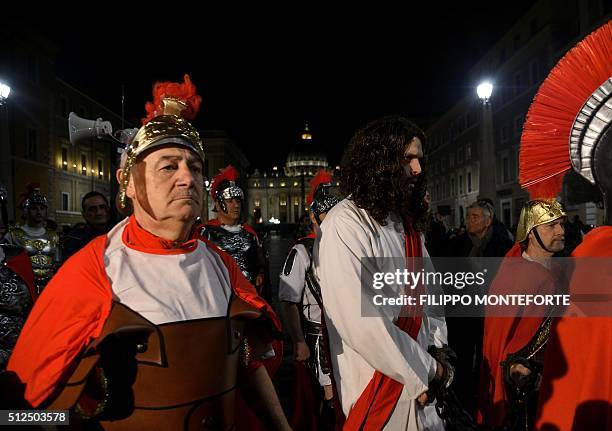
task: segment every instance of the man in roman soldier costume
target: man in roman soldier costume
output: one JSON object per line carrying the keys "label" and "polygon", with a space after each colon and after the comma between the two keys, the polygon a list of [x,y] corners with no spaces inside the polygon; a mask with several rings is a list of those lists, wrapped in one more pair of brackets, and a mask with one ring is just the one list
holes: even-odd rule
{"label": "man in roman soldier costume", "polygon": [[24,225],[10,227],[5,239],[9,243],[23,247],[26,251],[31,261],[34,274],[37,293],[40,293],[52,277],[60,262],[59,236],[56,231],[47,227],[46,222],[48,204],[46,198],[40,191],[40,184],[31,182],[27,187],[27,192],[23,195],[22,206],[25,221]]}
{"label": "man in roman soldier costume", "polygon": [[153,429],[168,430],[233,429],[235,417],[234,404],[237,387],[262,416],[270,429],[287,429],[288,425],[269,377],[259,359],[270,354],[270,342],[280,329],[276,315],[245,278],[233,259],[199,234],[200,228],[194,224],[202,206],[204,150],[198,132],[188,121],[195,117],[201,100],[187,74],[183,83],[157,83],[153,89],[154,101],[146,106],[148,115],[128,147],[125,166],[117,172],[122,202],[130,198],[134,214],[122,221],[107,234],[94,239],[61,267],[33,308],[7,367],[24,386],[24,398],[35,408],[72,409],[71,425],[81,416],[105,429]]}
{"label": "man in roman soldier costume", "polygon": [[240,223],[244,198],[244,192],[237,184],[239,173],[232,165],[228,165],[212,181],[210,193],[214,206],[213,211],[217,213],[217,218],[207,222],[202,232],[203,236],[213,242],[221,249],[231,255],[236,261],[245,276],[258,290],[261,295],[264,283],[265,263],[265,253],[256,233],[252,227],[246,223]]}
{"label": "man in roman soldier costume", "polygon": [[[557,63],[539,89],[529,110],[521,140],[521,185],[529,187],[533,195],[537,188],[542,196],[547,190],[550,197],[559,193],[565,172],[572,169],[601,191],[604,213],[604,225],[589,232],[572,254],[575,266],[569,284],[571,303],[562,317],[554,322],[546,350],[536,423],[537,430],[612,430],[612,380],[611,376],[612,352],[609,345],[612,338],[612,324],[609,295],[612,278],[604,271],[595,271],[585,257],[610,258],[612,254],[612,81],[612,22],[607,22],[575,46]],[[600,302],[588,304],[589,298],[601,294]]]}
{"label": "man in roman soldier costume", "polygon": [[[27,254],[22,247],[6,243],[0,243],[0,374],[5,370],[8,360],[36,296],[32,266]],[[8,196],[5,188],[0,183],[0,226],[8,225],[6,206]]]}
{"label": "man in roman soldier costume", "polygon": [[[321,287],[325,325],[328,335],[333,377],[342,411],[346,417],[344,430],[436,430],[445,428],[432,403],[438,390],[450,383],[452,372],[448,362],[436,359],[433,346],[441,347],[446,341],[446,326],[443,319],[434,319],[429,310],[417,304],[398,307],[377,306],[372,297],[379,292],[371,284],[374,274],[406,269],[420,272],[423,263],[421,258],[428,256],[417,226],[425,220],[427,211],[422,172],[424,133],[403,117],[392,116],[373,121],[357,131],[347,151],[341,171],[341,189],[346,198],[329,211],[315,242],[313,264]],[[398,282],[390,286],[391,294],[421,295],[425,293],[425,286],[419,283],[414,289],[406,290],[404,283]]]}
{"label": "man in roman soldier costume", "polygon": [[[294,360],[301,362],[306,361],[314,377],[322,389],[322,408],[312,403],[316,411],[309,412],[315,419],[320,417],[319,429],[333,429],[333,421],[334,417],[332,403],[333,394],[330,375],[330,366],[326,351],[322,344],[321,311],[321,289],[312,270],[313,247],[317,232],[323,222],[328,211],[340,201],[331,194],[332,177],[331,172],[320,170],[310,183],[311,191],[308,200],[310,204],[310,217],[314,231],[305,237],[298,239],[289,252],[280,276],[279,289],[279,300],[283,302],[285,316],[289,334],[293,342]],[[299,389],[305,393],[311,389],[307,386]],[[294,410],[302,407],[294,403]]]}
{"label": "man in roman soldier costume", "polygon": [[[537,385],[541,378],[545,348],[552,321],[553,308],[534,307],[505,307],[503,317],[487,316],[485,320],[477,421],[488,429],[529,430],[533,428],[537,403]],[[522,294],[536,294],[541,295],[561,293],[564,287],[562,271],[550,257],[564,249],[564,226],[566,215],[559,203],[552,199],[538,199],[527,202],[522,209],[519,220],[515,245],[507,254],[489,290],[489,295]]]}

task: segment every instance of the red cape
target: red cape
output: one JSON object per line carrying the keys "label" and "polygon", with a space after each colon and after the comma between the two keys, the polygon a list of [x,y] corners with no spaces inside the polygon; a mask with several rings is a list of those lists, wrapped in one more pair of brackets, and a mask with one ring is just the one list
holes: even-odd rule
{"label": "red cape", "polygon": [[[543,379],[541,386],[536,430],[612,430],[612,317],[562,317],[553,329],[547,348]],[[603,257],[612,257],[612,227],[606,226],[595,229],[584,237],[584,241],[574,250],[574,257],[596,256]],[[580,268],[578,264],[570,285],[572,295],[587,291],[593,288],[585,283],[578,283],[577,280],[585,280],[585,274],[579,274]],[[612,286],[612,278],[608,273],[605,285],[609,293]]]}
{"label": "red cape", "polygon": [[[58,385],[68,377],[74,361],[83,348],[99,335],[110,312],[113,298],[112,290],[104,268],[104,254],[108,237],[104,235],[96,238],[67,261],[48,284],[34,306],[22,331],[8,364],[7,371],[14,373],[25,386],[25,400],[36,408],[53,394]],[[245,278],[231,257],[217,248],[212,242],[194,235],[193,239],[184,243],[184,250],[195,246],[195,238],[203,241],[212,250],[219,254],[228,270],[231,285],[236,295],[265,314],[277,332],[281,329],[280,322],[272,309],[257,293],[254,288]],[[158,238],[138,227],[132,215],[122,237],[135,248],[159,254],[174,253],[178,250],[167,248],[171,242]]]}
{"label": "red cape", "polygon": [[[508,354],[518,351],[530,341],[543,321],[545,317],[522,317],[522,307],[515,307],[516,311],[507,306],[506,312],[515,312],[516,317],[486,317],[484,323],[483,354],[480,375],[477,416],[478,423],[491,427],[501,427],[508,412],[509,407],[505,389],[503,370],[500,364],[505,360]],[[520,247],[516,245],[507,254],[489,290],[489,294],[493,295],[502,294],[552,294],[555,290],[555,282],[552,274],[540,264],[529,261],[521,257]]]}

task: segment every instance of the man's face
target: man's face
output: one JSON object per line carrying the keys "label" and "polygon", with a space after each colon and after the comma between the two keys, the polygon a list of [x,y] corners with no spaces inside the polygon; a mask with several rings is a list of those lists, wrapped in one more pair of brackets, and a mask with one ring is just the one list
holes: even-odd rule
{"label": "man's face", "polygon": [[227,211],[222,211],[221,207],[218,202],[215,202],[219,220],[224,224],[229,225],[233,225],[237,224],[240,219],[241,213],[242,200],[239,198],[233,198],[231,199],[225,199],[224,201]]}
{"label": "man's face", "polygon": [[484,234],[484,233],[492,223],[492,220],[490,216],[485,214],[483,208],[478,207],[476,208],[468,208],[467,213],[466,228],[468,233],[474,235],[478,236]]}
{"label": "man's face", "polygon": [[[565,243],[565,231],[564,227],[566,219],[567,218],[564,217],[535,227],[543,244],[549,251],[554,253],[563,250]],[[537,247],[541,247],[537,241],[532,229],[529,235],[530,244],[533,244]]]}
{"label": "man's face", "polygon": [[191,151],[181,147],[163,147],[147,154],[134,166],[127,190],[127,195],[133,202],[135,216],[144,211],[156,221],[176,221],[187,222],[192,221],[201,213],[203,186],[202,161]]}
{"label": "man's face", "polygon": [[95,227],[100,227],[104,226],[108,223],[109,215],[109,208],[105,200],[100,196],[92,196],[84,201],[82,215],[88,224]]}
{"label": "man's face", "polygon": [[420,175],[422,171],[421,162],[423,157],[422,142],[417,136],[406,146],[401,160],[401,164],[407,176],[416,182],[416,178]]}
{"label": "man's face", "polygon": [[407,183],[407,187],[411,193],[413,189],[418,177],[422,173],[421,162],[423,158],[423,145],[419,138],[415,137],[404,149],[400,163],[406,175]]}
{"label": "man's face", "polygon": [[28,221],[35,223],[39,223],[43,222],[46,218],[47,214],[47,209],[45,206],[38,204],[31,204],[28,208]]}

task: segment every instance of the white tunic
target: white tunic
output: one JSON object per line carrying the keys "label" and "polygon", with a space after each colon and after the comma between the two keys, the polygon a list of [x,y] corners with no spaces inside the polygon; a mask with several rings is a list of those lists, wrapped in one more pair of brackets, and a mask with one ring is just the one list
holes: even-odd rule
{"label": "white tunic", "polygon": [[[279,283],[279,300],[295,303],[301,308],[301,312],[307,320],[319,324],[321,323],[321,309],[316,299],[307,285],[306,281],[306,275],[311,263],[311,259],[306,248],[303,244],[297,244],[292,247],[295,252],[293,263],[288,274],[284,271],[290,269],[284,267],[281,272]],[[318,376],[318,381],[321,386],[331,385],[331,380],[329,373],[325,373],[317,360]],[[318,355],[318,351],[310,353],[312,355]],[[318,343],[316,349],[321,348]]]}
{"label": "white tunic", "polygon": [[[346,198],[329,212],[321,226],[321,234],[317,238],[314,256],[315,271],[321,285],[325,316],[329,338],[334,376],[344,414],[347,415],[377,370],[404,385],[399,401],[385,429],[392,430],[432,430],[445,429],[432,404],[424,409],[416,405],[416,398],[427,389],[428,382],[435,376],[436,362],[427,352],[427,346],[434,343],[438,346],[446,342],[446,328],[443,316],[431,317],[429,310],[425,308],[422,324],[416,341],[394,324],[396,316],[388,315],[382,308],[366,304],[368,317],[362,317],[361,289],[373,289],[373,286],[361,286],[361,257],[372,257],[405,258],[405,241],[402,223],[388,219],[386,226],[382,226],[351,201]],[[383,269],[367,267],[369,271],[380,271]],[[428,256],[424,248],[423,255]]]}
{"label": "white tunic", "polygon": [[217,253],[209,249],[204,242],[199,241],[195,250],[179,254],[159,254],[147,253],[130,248],[123,243],[122,236],[128,219],[124,219],[108,233],[108,243],[104,255],[104,262],[115,299],[143,316],[154,324],[158,324],[202,318],[208,318],[226,316],[232,291],[228,270]]}
{"label": "white tunic", "polygon": [[311,260],[306,247],[302,244],[296,244],[291,248],[296,252],[290,272],[286,275],[284,267],[281,273],[279,283],[279,300],[296,303],[300,305],[304,309],[303,314],[310,322],[321,323],[321,311],[319,306],[310,290],[306,285],[306,272],[310,266]]}

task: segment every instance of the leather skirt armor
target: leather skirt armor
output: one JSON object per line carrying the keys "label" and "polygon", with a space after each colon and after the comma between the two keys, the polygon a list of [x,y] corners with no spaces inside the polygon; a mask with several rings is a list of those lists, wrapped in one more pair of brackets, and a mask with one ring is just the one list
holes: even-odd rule
{"label": "leather skirt armor", "polygon": [[49,404],[48,409],[73,409],[82,417],[96,422],[104,430],[147,429],[192,430],[229,430],[234,428],[234,400],[239,366],[246,366],[244,327],[246,322],[260,317],[262,313],[234,296],[227,317],[208,318],[154,325],[139,314],[119,303],[115,303],[101,335],[84,352],[73,374],[61,388],[59,395]]}

